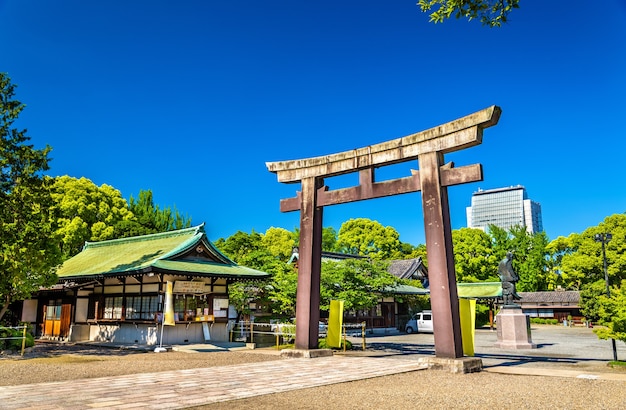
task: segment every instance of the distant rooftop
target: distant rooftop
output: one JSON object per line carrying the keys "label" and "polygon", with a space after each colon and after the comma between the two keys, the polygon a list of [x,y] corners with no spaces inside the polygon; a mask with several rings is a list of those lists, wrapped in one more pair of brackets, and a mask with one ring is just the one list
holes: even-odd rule
{"label": "distant rooftop", "polygon": [[472,194],[474,195],[480,195],[489,194],[514,190],[523,190],[526,188],[525,187],[521,185],[516,185],[518,186],[512,186],[508,187],[491,189],[485,190],[478,188],[479,189]]}

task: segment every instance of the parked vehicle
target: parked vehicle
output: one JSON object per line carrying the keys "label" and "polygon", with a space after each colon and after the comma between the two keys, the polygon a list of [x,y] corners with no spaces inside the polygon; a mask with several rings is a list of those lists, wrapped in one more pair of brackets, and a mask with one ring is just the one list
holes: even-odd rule
{"label": "parked vehicle", "polygon": [[411,317],[405,326],[405,332],[409,334],[416,332],[433,333],[433,328],[432,311],[423,311],[415,314]]}

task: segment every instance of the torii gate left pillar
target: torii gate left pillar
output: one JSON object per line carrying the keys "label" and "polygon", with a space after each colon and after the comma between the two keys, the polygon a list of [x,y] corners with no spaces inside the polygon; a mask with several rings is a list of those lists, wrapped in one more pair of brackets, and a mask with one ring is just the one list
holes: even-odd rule
{"label": "torii gate left pillar", "polygon": [[[428,261],[436,356],[442,358],[458,358],[463,356],[455,272],[447,194],[447,186],[482,180],[482,166],[478,164],[456,168],[451,164],[444,164],[444,154],[450,152],[481,144],[483,129],[494,125],[498,122],[501,111],[499,107],[493,106],[478,112],[431,129],[394,140],[350,151],[319,157],[297,160],[267,163],[268,170],[277,174],[279,182],[292,183],[301,182],[301,190],[296,197],[281,200],[281,212],[300,210],[300,238],[296,311],[296,349],[309,350],[317,348],[319,332],[319,314],[321,258],[322,220],[324,206],[413,192],[422,191],[422,200]],[[381,182],[374,182],[374,168],[418,159],[419,171],[412,171],[412,176]],[[324,178],[359,171],[359,186],[330,191],[324,184]]]}

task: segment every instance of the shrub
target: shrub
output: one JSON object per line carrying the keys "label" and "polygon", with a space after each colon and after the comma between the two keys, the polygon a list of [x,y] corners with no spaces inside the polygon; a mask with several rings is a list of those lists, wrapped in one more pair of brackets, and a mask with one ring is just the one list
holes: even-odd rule
{"label": "shrub", "polygon": [[559,324],[559,321],[556,319],[535,318],[534,318],[530,318],[530,322],[534,324],[547,324],[554,325]]}
{"label": "shrub", "polygon": [[[22,346],[23,329],[4,328],[0,328],[0,350],[8,350],[17,351],[21,350]],[[28,332],[26,334],[26,340],[25,347],[30,347],[34,346],[34,339],[33,335]],[[18,338],[16,339],[3,339],[5,338]]]}
{"label": "shrub", "polygon": [[[342,338],[341,343],[341,347],[337,348],[338,347],[332,347],[328,346],[327,341],[327,339],[323,338],[325,339],[320,339],[318,342],[318,348],[323,349],[336,349],[343,350],[344,345],[344,341]],[[352,344],[349,340],[345,340],[345,346],[346,350],[352,350]]]}

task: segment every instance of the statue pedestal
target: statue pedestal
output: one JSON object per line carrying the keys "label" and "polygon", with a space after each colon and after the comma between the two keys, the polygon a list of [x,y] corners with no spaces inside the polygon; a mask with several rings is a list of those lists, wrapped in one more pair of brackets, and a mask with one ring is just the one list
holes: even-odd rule
{"label": "statue pedestal", "polygon": [[533,349],[537,347],[531,340],[530,320],[528,316],[523,313],[521,307],[514,305],[503,307],[496,317],[497,329],[497,341],[494,346],[497,348],[508,349]]}

